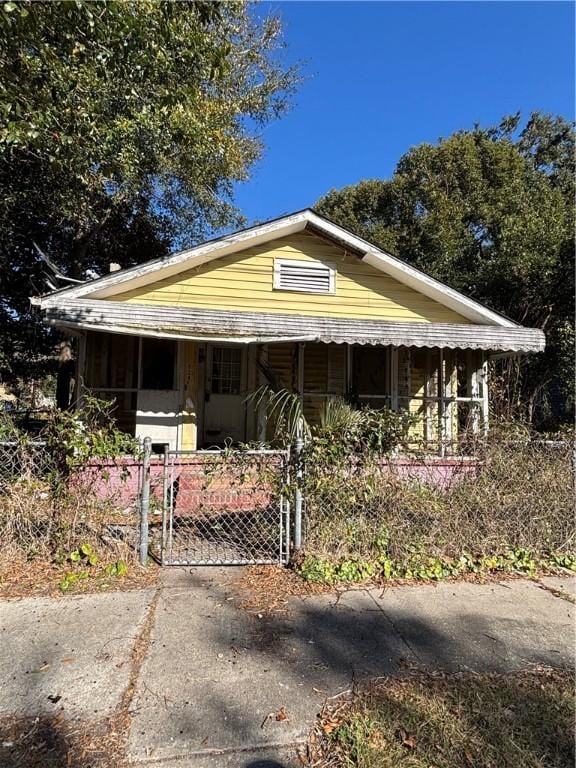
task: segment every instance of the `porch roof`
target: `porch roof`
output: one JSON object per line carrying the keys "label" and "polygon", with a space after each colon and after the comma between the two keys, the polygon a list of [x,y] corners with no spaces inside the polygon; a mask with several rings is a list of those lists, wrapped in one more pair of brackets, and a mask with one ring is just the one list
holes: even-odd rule
{"label": "porch roof", "polygon": [[300,341],[417,347],[441,347],[455,349],[478,349],[497,352],[522,353],[543,351],[546,338],[541,330],[518,326],[506,327],[493,325],[430,323],[354,319],[281,314],[241,312],[168,307],[89,299],[61,299],[57,306],[50,306],[45,309],[47,321],[56,326],[131,335],[241,343],[263,343]]}

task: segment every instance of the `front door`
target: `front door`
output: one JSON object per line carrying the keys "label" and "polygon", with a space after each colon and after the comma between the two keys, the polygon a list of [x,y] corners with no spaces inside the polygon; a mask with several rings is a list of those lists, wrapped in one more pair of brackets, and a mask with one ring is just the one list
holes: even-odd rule
{"label": "front door", "polygon": [[245,395],[246,361],[245,349],[237,346],[223,346],[209,345],[207,351],[203,441],[205,446],[222,446],[227,444],[244,442],[246,434],[246,410]]}

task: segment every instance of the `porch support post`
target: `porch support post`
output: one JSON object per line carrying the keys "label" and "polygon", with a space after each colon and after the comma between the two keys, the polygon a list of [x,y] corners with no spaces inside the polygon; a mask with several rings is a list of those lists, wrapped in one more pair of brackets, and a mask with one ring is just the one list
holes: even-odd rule
{"label": "porch support post", "polygon": [[[259,404],[257,411],[257,431],[258,441],[265,444],[267,435],[267,402],[261,401]],[[266,364],[268,356],[268,348],[266,344],[259,346],[257,355],[258,361],[258,377],[259,385],[262,386],[265,384],[264,377],[259,367]]]}
{"label": "porch support post", "polygon": [[[477,399],[479,396],[479,372],[477,366],[477,361],[478,353],[471,350],[467,350],[466,355],[466,371],[467,389],[466,393],[467,397]],[[477,402],[471,402],[470,407],[469,420],[472,427],[472,432],[475,436],[480,430],[480,414]]]}
{"label": "porch support post", "polygon": [[182,393],[182,403],[180,417],[181,430],[179,430],[178,443],[177,447],[184,450],[196,450],[198,446],[198,424],[197,415],[198,407],[197,403],[198,381],[198,348],[195,342],[184,341],[179,343],[178,355],[180,388]]}
{"label": "porch support post", "polygon": [[487,434],[489,427],[489,404],[488,381],[488,360],[484,359],[478,372],[481,385],[481,395],[482,399],[481,408],[481,413],[482,429],[485,435]]}
{"label": "porch support post", "polygon": [[[247,368],[246,375],[246,386],[248,399],[258,389],[258,367],[257,363],[259,352],[258,346],[250,344],[246,352],[246,364]],[[245,407],[245,428],[246,440],[250,442],[256,439],[258,431],[257,422],[257,414],[252,401],[246,400]]]}
{"label": "porch support post", "polygon": [[75,400],[74,407],[78,409],[82,407],[83,403],[84,387],[86,360],[87,332],[82,332],[78,339],[78,349],[75,374],[74,399]]}
{"label": "porch support post", "polygon": [[445,446],[444,442],[445,436],[445,419],[444,382],[444,349],[440,347],[439,352],[438,379],[438,414],[439,452],[440,456],[444,456],[445,452]]}
{"label": "porch support post", "polygon": [[297,391],[300,397],[301,402],[303,402],[304,384],[304,364],[305,342],[299,342],[297,349]]}
{"label": "porch support post", "polygon": [[453,398],[454,394],[452,389],[453,383],[454,361],[454,353],[450,350],[443,350],[444,364],[444,385],[441,395],[445,398],[444,419],[444,436],[447,443],[448,450],[450,451],[452,447],[453,431],[453,419],[454,405]]}
{"label": "porch support post", "polygon": [[[427,447],[433,435],[433,433],[430,415],[430,397],[434,395],[431,389],[432,354],[432,350],[428,349],[425,351],[424,366],[423,399],[423,431],[425,443]],[[438,434],[441,438],[441,418],[438,414]],[[440,386],[440,380],[438,377],[437,388]],[[437,412],[440,414],[440,410]]]}
{"label": "porch support post", "polygon": [[353,384],[353,347],[348,342],[346,345],[346,393],[349,400],[352,394]]}
{"label": "porch support post", "polygon": [[398,347],[390,347],[390,405],[392,411],[398,411]]}

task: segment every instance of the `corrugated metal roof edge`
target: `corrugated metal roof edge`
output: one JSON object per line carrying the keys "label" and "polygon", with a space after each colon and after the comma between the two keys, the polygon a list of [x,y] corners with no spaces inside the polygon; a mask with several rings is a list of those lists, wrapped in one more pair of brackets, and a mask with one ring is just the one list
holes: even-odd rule
{"label": "corrugated metal roof edge", "polygon": [[492,350],[516,353],[542,351],[546,345],[542,330],[519,327],[512,328],[469,324],[426,323],[305,316],[158,307],[96,300],[75,300],[65,305],[46,309],[47,320],[56,325],[127,334],[160,336],[201,340],[224,340],[242,343],[267,343],[282,341],[317,341],[325,343],[343,343],[424,347],[437,347]]}

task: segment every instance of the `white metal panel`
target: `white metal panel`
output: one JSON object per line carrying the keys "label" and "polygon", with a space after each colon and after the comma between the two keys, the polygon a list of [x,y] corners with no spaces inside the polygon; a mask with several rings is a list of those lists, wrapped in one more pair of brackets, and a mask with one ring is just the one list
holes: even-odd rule
{"label": "white metal panel", "polygon": [[336,270],[334,265],[322,262],[312,263],[299,260],[283,259],[276,258],[274,262],[274,276],[273,285],[274,289],[309,293],[330,294],[335,294],[335,278]]}
{"label": "white metal panel", "polygon": [[180,394],[178,390],[142,390],[138,390],[137,401],[136,424],[136,437],[141,439],[149,436],[154,444],[167,444],[171,450],[176,450],[178,446]]}

